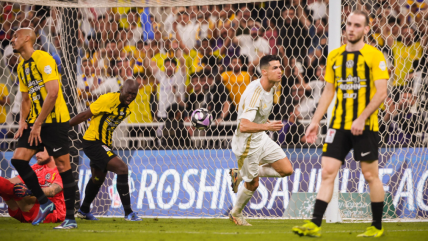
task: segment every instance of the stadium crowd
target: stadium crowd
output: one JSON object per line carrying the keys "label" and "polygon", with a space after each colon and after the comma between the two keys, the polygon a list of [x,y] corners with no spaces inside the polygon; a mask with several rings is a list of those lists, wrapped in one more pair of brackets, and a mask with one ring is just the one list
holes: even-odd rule
{"label": "stadium crowd", "polygon": [[[125,80],[131,78],[136,79],[141,86],[127,123],[146,124],[163,121],[166,125],[162,128],[152,125],[129,127],[129,137],[157,137],[165,146],[181,146],[190,144],[190,138],[200,135],[219,136],[232,135],[233,126],[220,124],[236,120],[236,107],[247,85],[252,81],[260,77],[259,59],[266,54],[278,54],[282,60],[283,78],[276,91],[271,119],[282,120],[285,126],[276,139],[281,145],[305,144],[303,121],[312,118],[323,89],[326,59],[328,52],[328,0],[289,0],[247,4],[229,4],[204,6],[136,8],[123,7],[79,9],[77,72],[76,85],[79,111],[85,109],[102,94],[118,91]],[[427,74],[428,4],[419,0],[353,0],[344,2],[342,9],[342,30],[346,27],[344,21],[353,8],[361,8],[370,13],[371,31],[366,41],[384,52],[391,78],[388,88],[388,98],[380,112],[382,118],[381,137],[384,144],[417,144],[427,127],[424,116],[428,108],[427,103],[428,91]],[[1,2],[0,29],[1,56],[0,81],[0,123],[11,124],[18,121],[20,100],[16,70],[20,57],[12,51],[10,41],[15,30],[25,27],[34,28],[38,36],[36,49],[42,49],[50,53],[57,62],[60,71],[65,72],[61,65],[62,43],[61,18],[57,8]],[[205,132],[197,131],[184,123],[189,121],[192,111],[203,106],[211,112],[215,124]],[[139,141],[129,141],[130,147],[138,148]],[[8,133],[5,127],[0,135],[4,138]],[[346,44],[346,39],[342,37],[342,44]]]}

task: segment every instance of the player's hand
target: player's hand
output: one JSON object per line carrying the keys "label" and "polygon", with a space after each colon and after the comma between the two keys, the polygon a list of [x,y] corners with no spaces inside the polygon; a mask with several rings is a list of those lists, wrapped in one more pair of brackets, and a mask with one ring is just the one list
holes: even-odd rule
{"label": "player's hand", "polygon": [[41,125],[36,123],[33,124],[28,141],[31,147],[34,143],[36,147],[39,143],[42,143],[41,136],[40,138],[41,129]]}
{"label": "player's hand", "polygon": [[307,129],[306,132],[305,136],[306,138],[306,142],[311,143],[311,144],[315,142],[316,141],[319,127],[319,124],[317,123],[311,123]]}
{"label": "player's hand", "polygon": [[279,131],[283,128],[284,124],[283,125],[282,121],[272,121],[272,122],[268,120],[267,121],[267,129],[270,131]]}
{"label": "player's hand", "polygon": [[351,127],[351,133],[356,136],[358,135],[362,135],[363,133],[364,128],[365,124],[365,120],[358,118],[354,120]]}
{"label": "player's hand", "polygon": [[32,193],[25,184],[21,183],[16,183],[18,184],[15,184],[13,189],[14,193],[17,197],[23,197],[30,196],[34,195]]}
{"label": "player's hand", "polygon": [[19,125],[18,131],[15,133],[14,138],[15,139],[17,139],[22,136],[24,130],[28,128],[28,124],[25,122],[20,122]]}

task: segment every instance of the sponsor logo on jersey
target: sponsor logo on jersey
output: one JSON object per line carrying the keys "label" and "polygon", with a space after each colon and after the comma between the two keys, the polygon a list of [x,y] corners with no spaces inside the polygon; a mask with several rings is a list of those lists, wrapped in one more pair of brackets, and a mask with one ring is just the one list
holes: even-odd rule
{"label": "sponsor logo on jersey", "polygon": [[351,99],[356,99],[357,95],[357,93],[345,93],[343,97],[344,99],[353,98]]}

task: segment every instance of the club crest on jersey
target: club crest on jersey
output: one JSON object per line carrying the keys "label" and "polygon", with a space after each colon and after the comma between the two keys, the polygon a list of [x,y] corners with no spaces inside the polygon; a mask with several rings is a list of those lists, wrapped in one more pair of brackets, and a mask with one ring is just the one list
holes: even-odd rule
{"label": "club crest on jersey", "polygon": [[102,145],[103,148],[107,151],[111,151],[111,149],[105,145]]}
{"label": "club crest on jersey", "polygon": [[348,68],[352,68],[354,65],[354,61],[352,60],[348,60],[346,63],[346,67]]}
{"label": "club crest on jersey", "polygon": [[50,173],[48,173],[45,175],[45,179],[48,180],[49,180],[51,176]]}
{"label": "club crest on jersey", "polygon": [[44,71],[46,74],[51,74],[52,72],[52,67],[51,69],[50,65],[46,65],[48,66],[45,66]]}
{"label": "club crest on jersey", "polygon": [[25,68],[25,74],[28,75],[30,74],[30,69],[29,68]]}
{"label": "club crest on jersey", "polygon": [[120,112],[120,115],[124,115],[125,113],[124,112]]}
{"label": "club crest on jersey", "polygon": [[383,71],[387,70],[386,69],[386,65],[385,61],[381,61],[379,64],[379,68]]}

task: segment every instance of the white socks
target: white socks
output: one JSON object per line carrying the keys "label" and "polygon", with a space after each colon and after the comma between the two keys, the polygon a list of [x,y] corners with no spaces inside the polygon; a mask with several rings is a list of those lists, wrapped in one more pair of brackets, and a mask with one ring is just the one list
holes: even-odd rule
{"label": "white socks", "polygon": [[232,210],[232,214],[235,216],[241,215],[243,209],[249,201],[253,195],[254,192],[249,190],[243,184],[242,188],[239,189],[237,194],[237,198],[234,206]]}
{"label": "white socks", "polygon": [[259,172],[259,177],[276,177],[281,178],[281,175],[273,168],[270,165],[266,164],[259,166],[258,174]]}

